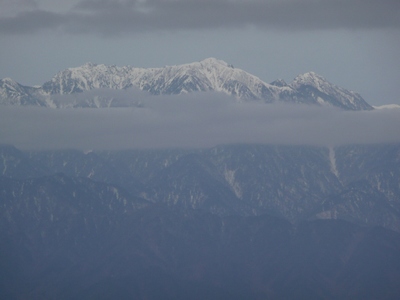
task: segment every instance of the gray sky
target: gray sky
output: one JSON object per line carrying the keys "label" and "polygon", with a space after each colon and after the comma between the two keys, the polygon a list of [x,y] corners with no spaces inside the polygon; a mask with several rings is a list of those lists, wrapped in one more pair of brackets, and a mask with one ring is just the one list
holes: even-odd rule
{"label": "gray sky", "polygon": [[310,71],[315,71],[337,85],[359,92],[370,104],[400,103],[398,84],[400,76],[400,0],[394,0],[82,0],[0,0],[0,78],[10,77],[24,85],[41,85],[60,70],[81,65],[88,62],[145,67],[154,67],[198,61],[208,57],[216,57],[256,75],[268,83],[281,77],[290,82],[296,75]]}

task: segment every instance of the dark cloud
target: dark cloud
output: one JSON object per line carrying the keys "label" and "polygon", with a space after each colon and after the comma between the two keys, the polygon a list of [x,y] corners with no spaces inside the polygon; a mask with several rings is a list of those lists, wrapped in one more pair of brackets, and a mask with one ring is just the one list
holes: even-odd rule
{"label": "dark cloud", "polygon": [[0,19],[0,32],[11,34],[27,34],[34,33],[43,29],[48,30],[53,30],[62,27],[66,22],[68,18],[67,16],[61,14],[39,10],[35,10],[27,12],[22,12],[12,17],[5,17]]}
{"label": "dark cloud", "polygon": [[8,16],[17,14],[18,12],[25,11],[38,8],[38,5],[36,0],[0,0],[0,10],[1,8],[0,15],[3,16]]}
{"label": "dark cloud", "polygon": [[55,109],[3,107],[0,111],[0,143],[12,144],[23,149],[53,149],[58,148],[101,149],[153,148],[187,147],[191,148],[210,147],[221,144],[240,143],[311,145],[330,146],[348,144],[363,144],[400,142],[400,109],[356,112],[347,112],[334,109],[302,105],[278,105],[254,103],[237,103],[231,98],[223,95],[210,93],[201,93],[192,95],[147,97],[143,107],[138,108],[82,109]]}
{"label": "dark cloud", "polygon": [[202,29],[229,28],[240,28],[251,26],[274,29],[292,30],[353,29],[400,28],[400,2],[396,0],[291,0],[280,1],[276,0],[254,0],[246,1],[236,0],[149,0],[145,1],[133,0],[82,0],[73,9],[63,13],[55,13],[42,10],[32,10],[8,17],[0,18],[0,30],[4,33],[23,33],[56,28],[69,32],[80,33],[92,33],[104,35],[115,35],[147,31]]}

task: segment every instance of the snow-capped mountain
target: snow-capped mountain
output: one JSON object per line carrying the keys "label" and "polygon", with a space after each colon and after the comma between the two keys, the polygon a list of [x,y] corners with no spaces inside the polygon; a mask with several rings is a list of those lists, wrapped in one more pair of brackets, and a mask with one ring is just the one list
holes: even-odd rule
{"label": "snow-capped mountain", "polygon": [[317,101],[319,104],[324,105],[328,104],[346,109],[359,110],[372,109],[359,94],[334,85],[321,76],[313,72],[309,72],[296,77],[291,85],[291,87],[304,97],[304,100],[308,99],[312,99],[312,101]]}
{"label": "snow-capped mountain", "polygon": [[35,105],[44,106],[45,104],[42,100],[40,96],[40,88],[29,87],[21,85],[13,80],[9,78],[5,78],[0,81],[0,99],[2,105]]}
{"label": "snow-capped mountain", "polygon": [[280,79],[270,84],[264,82],[259,78],[244,71],[215,58],[209,58],[202,61],[180,65],[146,69],[127,66],[121,67],[88,63],[76,68],[69,68],[56,74],[52,79],[39,88],[25,87],[9,79],[0,80],[0,100],[3,105],[34,105],[54,107],[94,107],[127,106],[135,105],[137,99],[132,99],[132,103],[121,103],[112,98],[99,96],[95,99],[92,95],[78,101],[63,102],[62,97],[55,100],[57,95],[76,95],[83,92],[99,89],[126,90],[133,88],[148,92],[154,95],[160,95],[164,94],[173,95],[195,92],[221,92],[234,97],[237,101],[258,101],[268,103],[279,101],[333,106],[348,110],[365,110],[374,109],[358,94],[341,88],[330,83],[322,77],[312,72],[300,75],[290,85]]}
{"label": "snow-capped mountain", "polygon": [[201,91],[219,91],[242,98],[264,98],[268,95],[263,95],[262,87],[266,84],[256,77],[240,69],[236,69],[224,62],[213,58],[209,58],[199,62],[175,66],[168,66],[161,68],[152,68],[148,69],[128,67],[123,67],[99,65],[88,63],[80,67],[67,69],[55,75],[51,81],[45,83],[43,86],[44,91],[51,94],[67,94],[100,88],[123,89],[134,87],[147,91],[155,95],[164,94],[177,94]]}

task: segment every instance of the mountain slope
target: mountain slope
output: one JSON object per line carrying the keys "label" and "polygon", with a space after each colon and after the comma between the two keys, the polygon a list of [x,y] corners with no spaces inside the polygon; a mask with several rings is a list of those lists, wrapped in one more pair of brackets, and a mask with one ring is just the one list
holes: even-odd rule
{"label": "mountain slope", "polygon": [[86,180],[77,180],[59,174],[54,176],[32,180],[15,180],[0,177],[0,185],[3,191],[0,195],[0,237],[3,242],[0,246],[0,298],[5,299],[219,299],[398,299],[400,291],[398,280],[400,273],[400,234],[380,228],[364,228],[340,220],[320,220],[293,225],[284,220],[266,215],[247,217],[236,216],[222,217],[196,210],[183,210],[144,202],[124,196],[122,191],[117,189],[120,194],[114,193],[116,188]]}
{"label": "mountain slope", "polygon": [[41,89],[37,88],[29,87],[21,85],[13,80],[9,78],[5,78],[0,80],[0,97],[2,105],[22,105],[47,106],[43,99],[42,100],[40,96],[36,96],[37,92],[41,93]]}
{"label": "mountain slope", "polygon": [[360,95],[356,93],[337,86],[329,82],[321,76],[313,72],[309,72],[302,75],[297,76],[291,86],[297,91],[306,99],[312,99],[323,106],[328,104],[345,109],[356,110],[372,109],[366,103]]}
{"label": "mountain slope", "polygon": [[270,88],[258,78],[239,69],[235,69],[224,62],[213,58],[209,58],[199,62],[175,66],[167,66],[163,68],[152,68],[148,69],[128,67],[123,67],[100,65],[88,63],[80,67],[67,69],[59,73],[43,85],[43,89],[46,93],[53,94],[70,94],[99,88],[124,89],[135,87],[156,95],[161,94],[177,94],[200,91],[220,91],[243,98],[261,98],[263,85]]}
{"label": "mountain slope", "polygon": [[294,222],[312,219],[342,219],[363,225],[380,226],[400,232],[400,191],[399,187],[400,173],[399,159],[400,145],[343,146],[332,149],[307,146],[230,145],[200,150],[141,150],[83,153],[79,151],[63,150],[54,151],[22,152],[12,147],[0,147],[0,170],[4,176],[19,179],[37,178],[62,173],[74,178],[85,178],[121,187],[131,194],[156,203],[163,203],[169,206],[206,211],[223,216],[228,215],[251,215],[270,214]]}
{"label": "mountain slope", "polygon": [[174,95],[195,92],[220,92],[234,97],[239,101],[259,101],[267,103],[279,101],[333,106],[348,110],[366,110],[373,109],[361,96],[357,94],[331,84],[322,77],[312,72],[298,76],[292,84],[287,84],[281,80],[268,84],[257,77],[214,58],[209,58],[202,61],[180,65],[146,69],[127,66],[121,67],[88,63],[82,66],[74,68],[69,68],[56,74],[52,79],[39,88],[30,88],[21,86],[15,82],[11,84],[9,79],[3,79],[0,83],[0,100],[3,105],[31,105],[57,107],[95,107],[128,106],[137,105],[132,94],[130,101],[121,103],[114,97],[100,94],[95,97],[89,94],[78,99],[70,98],[61,100],[54,96],[65,95],[78,95],[84,92],[101,89],[122,90],[138,89],[154,95]]}
{"label": "mountain slope", "polygon": [[68,150],[24,152],[10,146],[0,146],[0,256],[0,299],[141,299],[398,299],[400,294],[400,210],[399,171],[400,145],[343,146],[331,149],[307,146],[230,145],[200,150],[140,150],[108,152],[84,152]]}

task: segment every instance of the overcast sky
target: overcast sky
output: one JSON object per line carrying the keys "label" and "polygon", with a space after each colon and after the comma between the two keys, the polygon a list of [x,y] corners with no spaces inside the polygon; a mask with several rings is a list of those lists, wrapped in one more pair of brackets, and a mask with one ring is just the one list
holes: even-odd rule
{"label": "overcast sky", "polygon": [[208,57],[216,57],[256,75],[267,82],[280,78],[290,81],[300,73],[315,71],[337,85],[359,92],[370,104],[400,103],[398,84],[400,76],[400,0],[69,0],[0,0],[0,78],[10,77],[24,85],[41,85],[60,70],[81,65],[87,62],[146,67],[155,67],[199,61]]}

